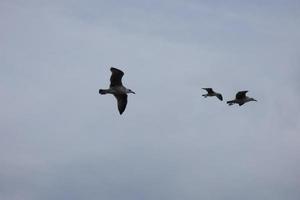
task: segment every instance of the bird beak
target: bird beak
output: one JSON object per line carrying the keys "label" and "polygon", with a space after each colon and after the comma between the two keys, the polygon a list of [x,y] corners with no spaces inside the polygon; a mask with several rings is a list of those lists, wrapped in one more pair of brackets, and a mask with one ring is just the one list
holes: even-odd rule
{"label": "bird beak", "polygon": [[131,91],[131,93],[136,94],[134,91]]}

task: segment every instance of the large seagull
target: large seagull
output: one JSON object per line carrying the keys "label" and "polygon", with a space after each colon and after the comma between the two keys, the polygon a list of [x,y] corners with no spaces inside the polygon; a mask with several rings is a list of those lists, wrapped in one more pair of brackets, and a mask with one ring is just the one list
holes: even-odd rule
{"label": "large seagull", "polygon": [[100,89],[99,92],[101,95],[108,94],[113,94],[117,100],[119,113],[122,114],[125,110],[127,103],[127,94],[130,93],[136,94],[132,90],[127,88],[123,86],[122,82],[122,78],[124,74],[124,72],[116,68],[111,67],[110,69],[112,73],[110,79],[110,84],[109,89]]}
{"label": "large seagull", "polygon": [[227,102],[228,105],[239,104],[237,105],[241,106],[246,103],[252,101],[257,101],[256,99],[248,97],[247,95],[246,97],[246,93],[249,91],[240,91],[236,93],[236,96],[234,100],[228,101]]}

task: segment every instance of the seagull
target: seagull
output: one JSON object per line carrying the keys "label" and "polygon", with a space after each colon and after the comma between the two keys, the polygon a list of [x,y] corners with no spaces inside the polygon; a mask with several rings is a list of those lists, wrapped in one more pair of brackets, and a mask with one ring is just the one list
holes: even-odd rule
{"label": "seagull", "polygon": [[124,74],[124,72],[116,68],[112,67],[111,66],[110,70],[112,73],[110,79],[110,84],[109,89],[100,89],[99,92],[101,95],[108,94],[113,94],[117,100],[118,104],[118,108],[120,115],[124,112],[127,104],[127,94],[129,93],[131,93],[136,94],[132,90],[127,88],[123,86],[122,82],[122,78]]}
{"label": "seagull", "polygon": [[251,97],[246,96],[246,93],[249,91],[239,91],[236,95],[235,99],[230,101],[227,101],[227,104],[231,106],[231,105],[235,104],[239,104],[239,106],[241,106],[246,103],[252,101],[258,101],[253,98],[249,98]]}
{"label": "seagull", "polygon": [[221,94],[214,91],[213,90],[212,88],[201,88],[207,91],[207,94],[203,94],[202,96],[206,97],[204,98],[209,97],[216,96],[218,99],[222,101],[223,99],[223,98]]}

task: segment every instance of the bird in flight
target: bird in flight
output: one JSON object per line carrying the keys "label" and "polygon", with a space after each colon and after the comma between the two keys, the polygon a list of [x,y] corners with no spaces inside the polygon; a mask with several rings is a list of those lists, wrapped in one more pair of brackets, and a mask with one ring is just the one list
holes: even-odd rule
{"label": "bird in flight", "polygon": [[249,98],[251,97],[246,96],[246,93],[249,91],[239,91],[239,93],[238,91],[234,100],[228,101],[227,102],[228,105],[239,104],[239,106],[241,106],[246,103],[252,101],[258,101],[253,98]]}
{"label": "bird in flight", "polygon": [[202,96],[206,97],[204,98],[209,97],[216,96],[218,99],[222,101],[223,99],[223,98],[221,94],[214,91],[213,90],[212,88],[201,88],[207,91],[207,94],[203,94]]}
{"label": "bird in flight", "polygon": [[124,72],[116,68],[111,67],[110,70],[112,73],[110,79],[110,85],[108,89],[100,89],[99,92],[102,95],[106,94],[110,94],[114,95],[117,100],[119,113],[122,114],[125,110],[127,103],[127,94],[130,93],[136,94],[132,90],[125,87],[122,83],[122,78],[124,74]]}

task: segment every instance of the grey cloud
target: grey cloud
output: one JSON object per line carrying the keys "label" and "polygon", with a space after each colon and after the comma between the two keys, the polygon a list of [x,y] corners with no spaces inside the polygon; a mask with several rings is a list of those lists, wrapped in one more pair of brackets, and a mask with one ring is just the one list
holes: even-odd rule
{"label": "grey cloud", "polygon": [[[228,4],[190,1],[186,3],[166,1],[150,4],[133,1],[126,3],[95,1],[88,2],[72,1],[17,1],[13,2],[3,1],[1,5],[0,20],[0,61],[1,134],[0,147],[0,198],[5,199],[139,199],[263,199],[294,200],[299,199],[299,131],[300,107],[299,78],[299,29],[295,26],[300,16],[295,10],[299,4],[293,0],[283,5],[280,0],[271,5],[257,2],[239,3],[231,0]],[[126,71],[123,82],[138,94],[129,97],[128,106],[123,116],[119,116],[114,98],[110,96],[98,96],[98,88],[108,86],[111,65]],[[258,99],[258,103],[250,103],[241,107],[229,107],[215,99],[202,99],[200,87],[213,87],[222,92],[225,100],[232,98],[238,90],[249,89],[249,95]]]}

